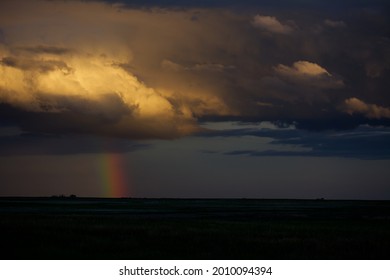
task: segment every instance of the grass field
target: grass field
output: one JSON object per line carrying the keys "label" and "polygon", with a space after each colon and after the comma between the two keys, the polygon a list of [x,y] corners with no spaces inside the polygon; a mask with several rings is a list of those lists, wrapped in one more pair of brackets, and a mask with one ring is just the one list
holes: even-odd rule
{"label": "grass field", "polygon": [[193,199],[136,199],[62,198],[0,198],[0,213],[1,259],[390,259],[390,201],[339,201],[317,200],[283,200],[211,199],[207,200]]}

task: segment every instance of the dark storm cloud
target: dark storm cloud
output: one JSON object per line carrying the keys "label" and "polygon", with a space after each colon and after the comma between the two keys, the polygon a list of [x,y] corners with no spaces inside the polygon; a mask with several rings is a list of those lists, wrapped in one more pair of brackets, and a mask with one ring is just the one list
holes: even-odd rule
{"label": "dark storm cloud", "polygon": [[[151,125],[159,125],[150,121],[144,122],[132,116],[132,113],[127,106],[123,105],[118,97],[114,95],[108,95],[97,104],[88,100],[66,97],[58,98],[46,97],[51,101],[49,102],[42,97],[43,108],[41,112],[27,112],[22,109],[9,106],[4,104],[0,104],[0,124],[11,125],[17,125],[23,130],[29,132],[64,134],[71,134],[73,133],[98,135],[132,139],[173,139],[177,134],[176,127],[172,124],[164,124],[158,128],[150,129]],[[58,101],[62,106],[67,105],[63,111],[58,111]],[[85,112],[84,107],[92,107],[92,111]],[[115,105],[110,107],[109,105]]]}
{"label": "dark storm cloud", "polygon": [[37,155],[68,155],[98,153],[126,153],[149,148],[150,144],[139,143],[126,140],[120,139],[74,135],[65,135],[41,133],[25,133],[21,133],[6,135],[0,135],[0,156],[14,156]]}
{"label": "dark storm cloud", "polygon": [[[383,127],[360,126],[359,128],[353,130],[349,130],[312,132],[296,129],[235,129],[223,131],[215,131],[202,135],[208,137],[230,137],[253,136],[271,139],[269,144],[274,145],[275,149],[259,150],[250,150],[244,149],[225,152],[226,155],[270,156],[292,156],[315,157],[333,157],[352,158],[370,160],[390,159],[390,129]],[[289,147],[287,150],[282,147]]]}

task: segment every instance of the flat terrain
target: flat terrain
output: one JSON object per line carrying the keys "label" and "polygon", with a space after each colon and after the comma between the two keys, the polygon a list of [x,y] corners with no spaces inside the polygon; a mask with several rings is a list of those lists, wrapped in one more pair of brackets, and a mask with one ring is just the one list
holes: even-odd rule
{"label": "flat terrain", "polygon": [[115,199],[81,198],[0,198],[0,215],[1,259],[390,259],[390,201],[341,201],[319,200],[260,200],[238,199]]}

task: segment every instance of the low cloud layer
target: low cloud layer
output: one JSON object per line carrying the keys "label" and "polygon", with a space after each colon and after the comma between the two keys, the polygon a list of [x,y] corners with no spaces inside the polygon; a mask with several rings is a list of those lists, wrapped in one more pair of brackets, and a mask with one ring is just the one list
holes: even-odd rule
{"label": "low cloud layer", "polygon": [[[390,159],[390,149],[389,145],[390,137],[390,132],[388,128],[381,127],[375,128],[368,126],[360,126],[352,131],[333,131],[313,132],[297,129],[293,126],[281,128],[247,128],[242,128],[229,129],[210,132],[203,134],[204,137],[220,137],[231,138],[249,136],[258,138],[258,147],[251,146],[250,149],[239,149],[223,151],[217,151],[209,150],[205,153],[221,153],[228,156],[274,157],[326,157],[349,158],[368,160],[386,160]],[[261,143],[266,139],[266,145]]]}
{"label": "low cloud layer", "polygon": [[311,17],[311,8],[305,8],[305,12],[285,14],[283,10],[270,7],[236,11],[227,7],[212,8],[184,5],[179,9],[153,2],[148,8],[141,4],[123,5],[108,1],[104,2],[84,1],[18,1],[1,1],[0,8],[0,124],[17,126],[26,132],[81,133],[104,135],[134,139],[162,138],[169,139],[200,132],[199,120],[217,121],[230,119],[252,121],[269,121],[281,123],[296,123],[297,127],[314,129],[337,128],[344,123],[357,125],[365,123],[388,125],[390,102],[388,94],[390,61],[388,50],[390,40],[387,36],[388,24],[381,10],[359,10],[351,4],[350,13],[337,15],[337,21],[325,10]]}

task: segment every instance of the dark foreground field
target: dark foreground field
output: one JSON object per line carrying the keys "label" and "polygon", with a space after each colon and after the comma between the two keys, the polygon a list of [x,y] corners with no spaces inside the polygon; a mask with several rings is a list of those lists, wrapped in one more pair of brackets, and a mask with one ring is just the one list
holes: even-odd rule
{"label": "dark foreground field", "polygon": [[205,200],[134,199],[49,198],[0,198],[0,215],[1,259],[390,259],[390,201],[338,201],[316,200]]}

